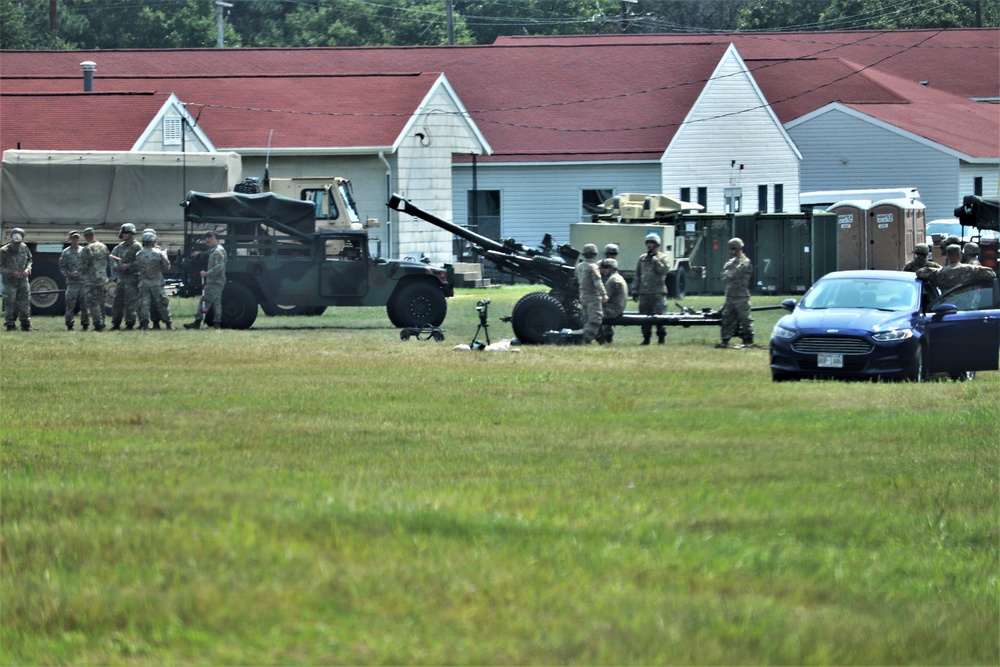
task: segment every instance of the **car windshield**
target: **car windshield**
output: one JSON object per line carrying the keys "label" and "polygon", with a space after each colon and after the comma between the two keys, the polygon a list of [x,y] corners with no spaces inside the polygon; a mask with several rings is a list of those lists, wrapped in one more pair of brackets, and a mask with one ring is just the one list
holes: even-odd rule
{"label": "car windshield", "polygon": [[917,309],[919,298],[919,285],[915,282],[907,282],[866,278],[842,278],[820,281],[809,290],[802,299],[800,306],[809,309],[856,308],[892,311],[912,311]]}

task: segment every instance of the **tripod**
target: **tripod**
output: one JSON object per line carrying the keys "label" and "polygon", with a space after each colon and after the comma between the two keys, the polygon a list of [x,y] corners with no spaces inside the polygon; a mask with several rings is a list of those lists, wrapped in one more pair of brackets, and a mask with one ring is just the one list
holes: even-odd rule
{"label": "tripod", "polygon": [[485,345],[489,345],[490,341],[488,325],[488,307],[491,302],[491,299],[484,299],[477,302],[476,309],[479,313],[479,325],[473,337],[473,341],[470,344],[470,348],[474,350],[481,350],[485,347],[482,342],[476,340],[481,330],[484,333],[486,341]]}

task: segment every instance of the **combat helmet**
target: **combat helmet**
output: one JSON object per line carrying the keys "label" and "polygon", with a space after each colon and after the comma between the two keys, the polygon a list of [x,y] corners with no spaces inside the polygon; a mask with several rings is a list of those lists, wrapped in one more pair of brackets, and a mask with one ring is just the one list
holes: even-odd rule
{"label": "combat helmet", "polygon": [[604,248],[603,253],[606,255],[619,255],[619,247],[613,243],[608,243]]}
{"label": "combat helmet", "polygon": [[658,246],[661,245],[661,238],[658,234],[654,233],[649,233],[645,238],[645,242],[647,243],[651,241],[657,244]]}
{"label": "combat helmet", "polygon": [[124,234],[129,233],[135,233],[136,231],[135,225],[132,223],[125,223],[121,226],[119,234],[119,238],[122,238]]}
{"label": "combat helmet", "polygon": [[13,242],[18,243],[22,241],[25,235],[25,231],[21,228],[14,227],[10,233],[10,237]]}
{"label": "combat helmet", "polygon": [[143,245],[155,243],[156,239],[156,234],[151,231],[144,231],[141,237],[141,241]]}
{"label": "combat helmet", "polygon": [[980,251],[978,244],[971,242],[969,242],[964,245],[963,250],[963,254],[970,257],[977,256],[979,255]]}
{"label": "combat helmet", "polygon": [[598,251],[596,244],[588,243],[583,246],[582,253],[585,256],[596,256]]}
{"label": "combat helmet", "polygon": [[919,255],[927,256],[930,252],[929,246],[925,243],[917,243],[914,248],[913,253]]}
{"label": "combat helmet", "polygon": [[613,258],[606,258],[600,261],[600,266],[603,268],[610,268],[618,270],[619,266],[617,260]]}
{"label": "combat helmet", "polygon": [[727,244],[729,249],[742,249],[744,246],[744,242],[739,237],[734,237],[729,240]]}

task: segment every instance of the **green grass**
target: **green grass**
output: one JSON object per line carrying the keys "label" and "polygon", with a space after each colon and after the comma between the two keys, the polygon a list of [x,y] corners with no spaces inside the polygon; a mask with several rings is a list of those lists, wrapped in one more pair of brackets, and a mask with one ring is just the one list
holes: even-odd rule
{"label": "green grass", "polygon": [[[451,346],[470,341],[478,323],[475,301],[489,295],[492,339],[512,335],[499,321],[526,288],[488,291],[463,291],[451,301],[445,342],[401,340],[380,309],[332,309],[320,318],[263,318],[249,331],[65,333],[61,318],[36,318],[37,333],[0,336],[2,542],[0,546],[0,663],[31,664],[996,664],[1000,661],[1000,495],[997,488],[1000,373],[983,373],[972,383],[770,383],[766,350],[714,350],[717,328],[670,329],[667,346],[640,347],[638,329],[620,328],[614,345],[524,347],[520,353],[456,353]],[[781,312],[757,313],[758,340],[763,342]],[[194,312],[194,301],[173,302],[178,322]],[[718,297],[688,297],[687,306],[719,306]]]}

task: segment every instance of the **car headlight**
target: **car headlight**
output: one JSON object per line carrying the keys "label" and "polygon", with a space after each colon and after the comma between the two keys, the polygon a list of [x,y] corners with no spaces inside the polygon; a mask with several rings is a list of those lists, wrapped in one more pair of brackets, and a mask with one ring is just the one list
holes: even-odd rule
{"label": "car headlight", "polygon": [[903,340],[913,337],[912,329],[906,328],[904,329],[900,329],[873,334],[872,337],[876,340],[882,342]]}
{"label": "car headlight", "polygon": [[772,337],[783,339],[790,339],[796,336],[798,332],[776,325],[772,332]]}

